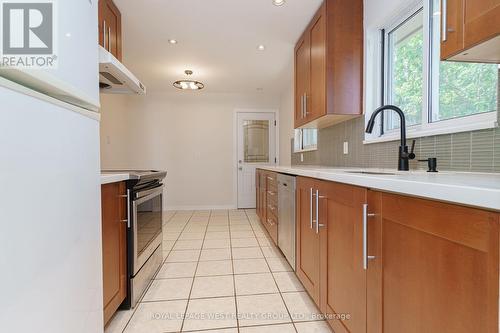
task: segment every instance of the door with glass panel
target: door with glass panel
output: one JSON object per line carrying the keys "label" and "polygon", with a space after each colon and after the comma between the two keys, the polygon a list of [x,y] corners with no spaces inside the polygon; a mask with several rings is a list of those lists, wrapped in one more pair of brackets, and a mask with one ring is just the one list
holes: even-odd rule
{"label": "door with glass panel", "polygon": [[263,166],[276,165],[276,137],[275,112],[237,112],[237,171],[238,175],[237,188],[237,202],[238,208],[256,208],[256,197],[255,174],[256,168]]}

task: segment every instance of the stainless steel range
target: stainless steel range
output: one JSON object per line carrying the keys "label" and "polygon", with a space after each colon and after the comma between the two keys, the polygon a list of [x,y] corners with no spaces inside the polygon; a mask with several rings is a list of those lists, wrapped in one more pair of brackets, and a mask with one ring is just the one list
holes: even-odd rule
{"label": "stainless steel range", "polygon": [[128,211],[128,227],[127,237],[128,259],[128,287],[127,297],[122,306],[125,308],[133,308],[137,303],[162,263],[163,259],[162,248],[162,234],[163,192],[164,186],[162,182],[167,172],[150,170],[145,171],[137,170],[113,170],[114,173],[128,173],[131,178],[127,181]]}

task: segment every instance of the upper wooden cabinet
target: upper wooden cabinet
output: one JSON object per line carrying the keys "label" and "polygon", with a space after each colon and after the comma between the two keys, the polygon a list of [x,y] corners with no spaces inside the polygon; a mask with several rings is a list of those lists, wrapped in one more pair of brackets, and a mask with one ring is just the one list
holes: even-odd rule
{"label": "upper wooden cabinet", "polygon": [[325,0],[297,43],[295,49],[295,128],[303,127],[322,128],[362,114],[363,68],[363,0]]}
{"label": "upper wooden cabinet", "polygon": [[498,332],[499,258],[499,214],[481,210],[426,200],[379,192],[371,192],[369,210],[374,216],[369,218],[369,247],[368,254],[376,258],[369,263],[367,273],[368,322],[366,331],[377,333],[391,333],[450,332],[457,333],[480,332]]}
{"label": "upper wooden cabinet", "polygon": [[121,24],[121,14],[119,10],[112,0],[99,0],[99,44],[112,54],[120,61],[122,61],[122,47]]}
{"label": "upper wooden cabinet", "polygon": [[103,292],[104,324],[108,322],[125,298],[127,293],[127,248],[126,244],[127,220],[127,211],[126,187],[124,182],[101,185],[102,227],[102,250],[103,256],[102,260],[103,270]]}
{"label": "upper wooden cabinet", "polygon": [[310,44],[310,38],[309,34],[305,34],[298,43],[295,50],[295,127],[302,125],[306,120],[308,115],[307,106],[310,104],[307,98],[310,96],[310,65],[311,61]]}
{"label": "upper wooden cabinet", "polygon": [[441,32],[441,56],[443,60],[447,60],[500,63],[500,18],[500,0],[441,0],[442,23]]}

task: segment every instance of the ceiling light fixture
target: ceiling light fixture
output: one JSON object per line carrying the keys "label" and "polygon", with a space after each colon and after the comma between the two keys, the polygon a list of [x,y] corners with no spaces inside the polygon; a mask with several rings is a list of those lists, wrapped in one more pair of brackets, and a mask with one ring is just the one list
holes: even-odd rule
{"label": "ceiling light fixture", "polygon": [[285,4],[285,0],[273,0],[273,4],[276,6],[281,6]]}
{"label": "ceiling light fixture", "polygon": [[263,44],[257,46],[257,50],[262,51],[264,51],[266,47],[264,46],[266,45],[261,45]]}
{"label": "ceiling light fixture", "polygon": [[173,39],[169,39],[168,42],[173,45],[177,44],[179,42],[177,40]]}
{"label": "ceiling light fixture", "polygon": [[[204,88],[204,84],[198,81],[191,80],[187,79],[183,80],[174,81],[173,86],[176,88],[183,90],[200,90]],[[189,70],[184,70],[186,71],[184,73],[188,76],[192,75],[193,71]]]}

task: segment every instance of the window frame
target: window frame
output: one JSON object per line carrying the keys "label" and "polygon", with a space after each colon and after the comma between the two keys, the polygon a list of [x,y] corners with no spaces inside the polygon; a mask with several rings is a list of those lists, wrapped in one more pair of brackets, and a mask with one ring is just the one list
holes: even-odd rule
{"label": "window frame", "polygon": [[[432,60],[432,29],[434,29],[432,20],[433,10],[431,1],[419,1],[414,2],[412,6],[408,7],[382,28],[378,29],[377,33],[367,34],[368,43],[376,43],[378,47],[372,49],[373,54],[369,54],[369,46],[366,55],[367,59],[377,59],[373,62],[367,61],[367,67],[372,66],[373,80],[365,80],[366,89],[373,89],[380,93],[380,99],[371,103],[367,98],[366,102],[365,123],[370,118],[372,113],[380,104],[381,99],[384,104],[388,104],[390,91],[389,86],[390,62],[389,34],[422,10],[424,19],[423,30],[424,39],[423,52],[423,80],[422,117],[421,124],[407,126],[407,138],[413,138],[462,132],[492,128],[498,127],[499,110],[481,113],[460,117],[436,121],[432,120],[433,106],[432,97],[439,93],[439,87],[435,88],[433,84],[433,76],[439,75],[439,69],[433,68]],[[398,140],[400,135],[399,128],[390,130],[386,129],[384,125],[387,116],[384,111],[376,120],[376,125],[374,130],[371,134],[365,133],[365,144]]]}
{"label": "window frame", "polygon": [[294,129],[294,153],[313,151],[317,150],[318,148],[317,139],[315,144],[310,145],[306,146],[304,144],[304,137],[303,133],[304,129]]}

